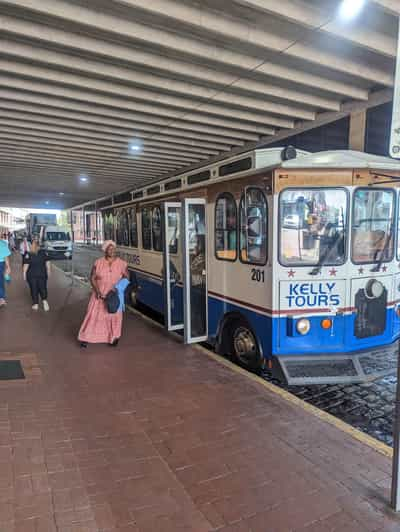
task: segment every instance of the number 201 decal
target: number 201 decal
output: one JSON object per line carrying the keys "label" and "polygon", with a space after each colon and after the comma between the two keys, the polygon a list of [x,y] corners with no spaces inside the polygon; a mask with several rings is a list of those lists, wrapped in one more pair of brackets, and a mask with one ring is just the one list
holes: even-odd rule
{"label": "number 201 decal", "polygon": [[264,277],[264,271],[256,268],[252,268],[251,273],[251,280],[253,281],[260,282],[264,283],[265,278]]}

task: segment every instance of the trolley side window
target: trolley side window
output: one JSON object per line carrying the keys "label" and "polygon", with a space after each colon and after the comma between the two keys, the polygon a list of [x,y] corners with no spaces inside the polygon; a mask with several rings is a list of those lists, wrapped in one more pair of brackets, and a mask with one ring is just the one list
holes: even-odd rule
{"label": "trolley side window", "polygon": [[267,223],[268,211],[266,199],[261,189],[255,187],[247,188],[240,201],[240,260],[245,263],[254,264],[265,264],[267,260]]}
{"label": "trolley side window", "polygon": [[130,240],[131,246],[137,248],[138,246],[138,237],[137,216],[137,211],[135,207],[134,207],[130,209],[129,217],[130,225],[129,224]]}
{"label": "trolley side window", "polygon": [[280,261],[283,266],[304,265],[339,265],[345,262],[346,254],[348,193],[343,189],[321,188],[305,188],[303,189],[287,189],[280,194],[279,212],[280,224]]}
{"label": "trolley side window", "polygon": [[163,251],[163,246],[161,218],[161,210],[159,206],[157,206],[152,209],[152,233],[153,249],[156,251]]}
{"label": "trolley side window", "polygon": [[353,262],[360,264],[365,263],[374,263],[380,261],[386,262],[392,260],[393,256],[394,226],[394,208],[395,202],[394,191],[389,189],[369,189],[359,188],[354,192],[353,211],[352,252],[352,256]]}
{"label": "trolley side window", "polygon": [[142,243],[143,249],[148,250],[152,250],[152,241],[151,218],[151,209],[146,207],[142,208]]}
{"label": "trolley side window", "polygon": [[232,195],[228,193],[222,193],[217,199],[215,209],[215,253],[217,258],[221,260],[235,261],[237,258],[237,212],[236,203]]}
{"label": "trolley side window", "polygon": [[128,213],[126,209],[122,209],[117,213],[116,220],[116,241],[117,245],[122,246],[129,246],[129,220]]}
{"label": "trolley side window", "polygon": [[179,232],[180,224],[180,209],[179,208],[175,209],[169,209],[168,214],[167,239],[169,250],[169,254],[178,254],[178,244],[180,236]]}
{"label": "trolley side window", "polygon": [[114,219],[113,212],[110,210],[106,210],[108,211],[103,211],[103,222],[104,240],[114,240]]}

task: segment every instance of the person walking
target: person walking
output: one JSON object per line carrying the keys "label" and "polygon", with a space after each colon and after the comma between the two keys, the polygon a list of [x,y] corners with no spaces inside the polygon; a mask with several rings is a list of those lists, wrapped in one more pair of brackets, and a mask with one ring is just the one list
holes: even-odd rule
{"label": "person walking", "polygon": [[104,257],[96,260],[92,269],[90,280],[93,291],[88,306],[86,314],[78,334],[78,339],[82,348],[86,348],[89,343],[107,343],[112,346],[116,346],[121,336],[123,315],[121,306],[116,313],[109,313],[104,300],[109,292],[117,289],[116,285],[124,278],[128,279],[128,266],[126,262],[116,256],[116,246],[115,242],[109,240],[103,243],[102,249],[104,253]]}
{"label": "person walking", "polygon": [[8,236],[9,247],[12,253],[13,252],[16,250],[15,243],[15,239],[14,234],[10,232]]}
{"label": "person walking", "polygon": [[34,241],[31,246],[30,250],[23,256],[23,274],[24,278],[28,283],[30,288],[32,300],[32,309],[36,311],[39,307],[39,295],[42,301],[43,308],[46,312],[50,310],[50,307],[47,300],[48,295],[47,288],[47,281],[51,271],[51,265],[47,253],[43,250],[41,250],[38,242]]}
{"label": "person walking", "polygon": [[10,278],[11,272],[11,267],[9,257],[11,253],[8,246],[8,241],[7,243],[3,238],[0,242],[0,307],[5,307],[6,303],[5,281]]}
{"label": "person walking", "polygon": [[22,264],[24,259],[25,254],[29,252],[31,248],[31,245],[26,235],[25,236],[24,234],[23,239],[19,247],[20,253],[22,257]]}

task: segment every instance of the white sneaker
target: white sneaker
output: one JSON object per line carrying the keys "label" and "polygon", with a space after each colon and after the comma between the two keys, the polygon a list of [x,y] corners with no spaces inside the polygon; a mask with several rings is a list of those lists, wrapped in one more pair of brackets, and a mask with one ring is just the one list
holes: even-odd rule
{"label": "white sneaker", "polygon": [[34,304],[33,306],[32,304],[32,310],[38,311],[37,310],[39,309],[39,305],[38,304]]}
{"label": "white sneaker", "polygon": [[45,312],[48,312],[50,309],[50,307],[47,301],[48,300],[43,300],[43,308]]}

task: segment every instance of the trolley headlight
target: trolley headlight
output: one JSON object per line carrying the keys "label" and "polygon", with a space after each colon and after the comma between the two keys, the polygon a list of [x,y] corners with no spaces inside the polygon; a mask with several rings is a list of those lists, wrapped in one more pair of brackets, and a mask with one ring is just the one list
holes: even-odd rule
{"label": "trolley headlight", "polygon": [[384,289],[384,288],[383,284],[379,281],[375,279],[372,279],[368,281],[368,282],[365,289],[366,295],[370,298],[378,298],[382,296]]}
{"label": "trolley headlight", "polygon": [[296,324],[296,329],[299,334],[304,335],[305,335],[310,331],[311,325],[310,321],[307,319],[303,318],[303,319],[298,320]]}

